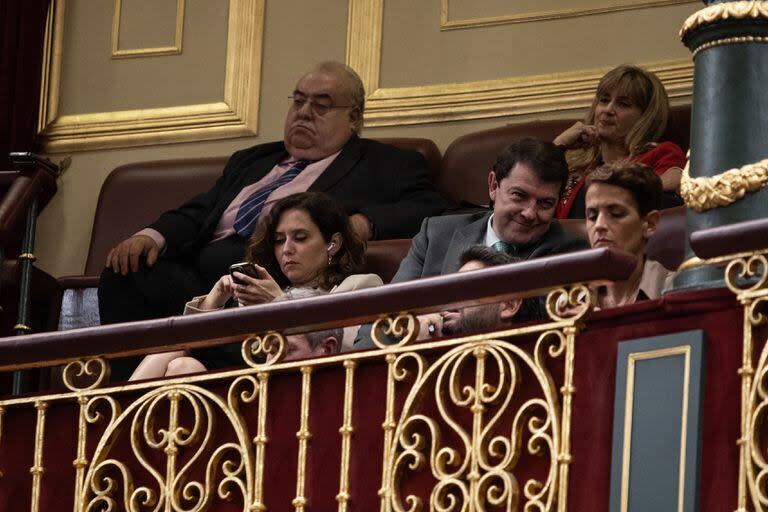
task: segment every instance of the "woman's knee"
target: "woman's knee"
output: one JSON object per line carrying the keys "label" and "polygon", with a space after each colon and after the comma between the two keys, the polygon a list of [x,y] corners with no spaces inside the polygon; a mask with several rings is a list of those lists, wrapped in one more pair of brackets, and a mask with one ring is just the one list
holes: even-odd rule
{"label": "woman's knee", "polygon": [[207,371],[204,365],[194,358],[185,356],[186,357],[180,357],[172,360],[168,363],[165,376],[180,375]]}

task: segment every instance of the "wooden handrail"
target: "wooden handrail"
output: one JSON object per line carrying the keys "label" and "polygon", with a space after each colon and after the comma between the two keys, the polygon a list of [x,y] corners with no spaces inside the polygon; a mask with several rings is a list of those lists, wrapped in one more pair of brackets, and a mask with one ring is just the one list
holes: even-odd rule
{"label": "wooden handrail", "polygon": [[582,251],[469,272],[430,278],[356,291],[200,314],[25,336],[0,338],[0,371],[55,365],[85,356],[102,355],[108,358],[182,348],[219,345],[243,339],[244,335],[277,330],[288,334],[316,330],[331,326],[360,324],[373,321],[381,315],[407,311],[423,313],[497,301],[507,298],[536,296],[556,287],[576,283],[617,281],[629,278],[636,265],[636,258],[628,253],[614,249],[603,248]]}
{"label": "wooden handrail", "polygon": [[691,246],[696,255],[702,259],[709,259],[734,254],[761,250],[768,248],[768,219],[758,219],[697,231],[691,234],[690,241]]}

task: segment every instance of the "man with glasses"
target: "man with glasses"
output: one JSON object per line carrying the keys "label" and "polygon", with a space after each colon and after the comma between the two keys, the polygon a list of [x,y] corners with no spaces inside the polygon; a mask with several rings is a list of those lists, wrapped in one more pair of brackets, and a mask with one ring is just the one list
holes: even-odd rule
{"label": "man with glasses", "polygon": [[228,272],[230,264],[241,261],[247,240],[259,219],[277,200],[292,194],[309,190],[325,192],[342,203],[351,217],[353,228],[364,240],[410,237],[416,232],[423,218],[440,213],[445,206],[428,178],[423,157],[415,151],[406,151],[357,136],[363,123],[365,93],[361,79],[351,68],[336,62],[326,62],[319,65],[301,77],[289,99],[283,141],[263,144],[234,153],[214,187],[176,209],[165,213],[153,224],[120,243],[110,251],[99,287],[99,306],[102,324],[180,314],[186,301],[207,291],[220,276]]}

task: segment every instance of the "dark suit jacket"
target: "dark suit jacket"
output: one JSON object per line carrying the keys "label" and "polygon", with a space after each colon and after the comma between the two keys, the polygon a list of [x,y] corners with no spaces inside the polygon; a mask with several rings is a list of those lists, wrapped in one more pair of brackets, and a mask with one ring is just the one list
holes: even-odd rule
{"label": "dark suit jacket", "polygon": [[[473,244],[484,244],[488,221],[491,211],[477,213],[441,216],[425,219],[418,234],[414,237],[408,254],[401,264],[392,282],[401,282],[424,277],[449,274],[457,271],[460,266],[460,255]],[[585,240],[569,238],[557,221],[553,221],[550,228],[538,242],[525,247],[518,247],[517,256],[524,260],[589,248]]]}
{"label": "dark suit jacket", "polygon": [[[428,177],[423,157],[415,151],[408,151],[374,141],[353,136],[344,147],[339,155],[312,185],[309,190],[324,192],[340,200],[349,214],[362,213],[374,222],[378,239],[411,237],[416,231],[423,217],[440,213],[445,206]],[[170,258],[193,254],[209,243],[221,216],[242,188],[259,180],[288,155],[282,141],[259,145],[234,153],[214,187],[178,208],[165,213],[149,227],[156,229],[166,238],[165,256]]]}

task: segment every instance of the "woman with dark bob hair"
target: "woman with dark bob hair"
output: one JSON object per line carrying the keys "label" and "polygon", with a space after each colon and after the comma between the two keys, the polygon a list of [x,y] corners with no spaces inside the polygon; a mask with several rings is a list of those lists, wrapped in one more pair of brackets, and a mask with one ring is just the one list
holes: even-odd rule
{"label": "woman with dark bob hair", "polygon": [[[286,197],[274,205],[252,235],[245,252],[245,260],[263,268],[280,288],[273,295],[264,298],[270,300],[279,296],[286,287],[308,286],[329,291],[362,270],[365,260],[365,245],[352,233],[347,214],[339,203],[323,193],[305,192]],[[288,233],[291,229],[304,230],[296,236],[296,243],[320,243],[322,247],[310,246],[310,252],[306,255],[315,257],[311,264],[295,265],[287,244],[290,238]],[[240,294],[247,304],[259,303],[258,298],[249,301],[246,295]],[[312,234],[319,234],[320,238],[313,238]]]}
{"label": "woman with dark bob hair", "polygon": [[[186,305],[184,315],[222,309],[228,303],[246,306],[269,302],[282,295],[285,289],[293,287],[316,288],[334,293],[382,285],[382,280],[375,274],[359,274],[363,267],[365,258],[365,245],[352,232],[347,215],[341,205],[325,194],[314,192],[305,192],[289,196],[277,202],[262,219],[252,235],[246,250],[243,272],[234,271],[220,278],[207,295],[194,298]],[[241,362],[239,346],[232,350],[227,347],[214,347],[195,351],[189,356],[184,350],[146,356],[132,376],[131,380],[196,372],[236,365]],[[351,346],[356,328],[346,328],[342,346]]]}
{"label": "woman with dark bob hair", "polygon": [[606,247],[615,247],[629,252],[637,257],[637,266],[628,280],[610,283],[597,288],[597,307],[607,308],[630,304],[640,300],[657,299],[671,283],[672,273],[657,262],[647,258],[645,252],[647,241],[656,231],[660,218],[659,208],[661,203],[662,187],[661,180],[651,167],[635,162],[623,160],[601,166],[586,177],[586,225],[589,242],[593,248]]}
{"label": "woman with dark bob hair", "polygon": [[557,218],[584,218],[584,180],[592,171],[601,165],[620,160],[631,160],[650,166],[661,178],[666,207],[681,204],[677,193],[686,159],[681,148],[672,142],[658,142],[666,129],[669,112],[669,102],[664,86],[656,75],[639,67],[628,65],[621,65],[606,73],[600,80],[593,102],[584,122],[577,122],[558,136],[553,142],[566,148],[566,158],[570,169],[569,176],[555,214]]}

